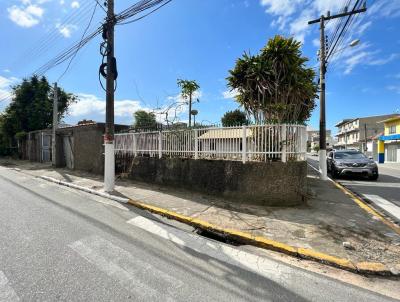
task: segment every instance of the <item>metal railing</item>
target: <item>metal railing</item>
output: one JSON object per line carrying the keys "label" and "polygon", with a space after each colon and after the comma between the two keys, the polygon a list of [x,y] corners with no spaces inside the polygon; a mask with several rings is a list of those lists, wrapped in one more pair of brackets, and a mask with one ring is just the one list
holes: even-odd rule
{"label": "metal railing", "polygon": [[193,129],[171,130],[155,132],[123,133],[115,135],[115,150],[116,154],[129,154],[134,156],[167,157],[202,159],[212,159],[233,160],[246,162],[249,161],[269,161],[274,160],[286,162],[288,160],[305,160],[307,135],[305,126],[301,125],[254,125],[234,127],[209,128]]}

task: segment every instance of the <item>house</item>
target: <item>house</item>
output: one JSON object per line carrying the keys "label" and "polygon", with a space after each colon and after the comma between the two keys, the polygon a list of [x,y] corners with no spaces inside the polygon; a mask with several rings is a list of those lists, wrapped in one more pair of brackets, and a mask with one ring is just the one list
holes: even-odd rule
{"label": "house", "polygon": [[[56,132],[56,167],[66,167],[74,170],[78,170],[100,174],[103,173],[104,165],[104,160],[103,135],[105,131],[105,123],[89,122],[91,123],[83,123],[72,126],[67,125],[62,128],[58,128]],[[27,136],[24,150],[20,150],[23,154],[22,158],[25,158],[32,161],[45,162],[52,162],[52,133],[51,129],[46,129],[30,132]],[[129,126],[121,125],[115,125],[115,131],[122,131],[130,128]]]}
{"label": "house", "polygon": [[393,113],[389,115],[372,116],[366,117],[361,117],[350,119],[345,119],[337,123],[334,127],[337,127],[337,142],[334,146],[335,149],[355,149],[367,153],[372,153],[373,151],[368,148],[368,139],[373,137],[384,131],[384,127],[383,123],[378,123],[383,120],[388,119],[395,116]]}
{"label": "house", "polygon": [[400,163],[400,115],[397,115],[390,118],[385,119],[380,123],[384,125],[384,134],[378,138],[378,142],[379,160],[380,163],[387,162],[396,162]]}
{"label": "house", "polygon": [[[307,133],[308,143],[309,147],[309,151],[313,152],[317,148],[319,148],[319,139],[320,135],[319,134],[319,130],[308,130]],[[331,134],[331,130],[326,130],[326,145],[327,149],[329,149],[333,148],[334,143],[334,139]]]}
{"label": "house", "polygon": [[[240,157],[243,149],[243,130],[240,128],[224,129],[220,129],[216,128],[218,129],[207,130],[202,134],[198,136],[199,142],[199,153],[217,154],[226,153],[231,158],[231,155]],[[246,134],[246,151],[250,151],[254,150],[254,145],[252,141],[253,133],[252,129],[247,129]]]}

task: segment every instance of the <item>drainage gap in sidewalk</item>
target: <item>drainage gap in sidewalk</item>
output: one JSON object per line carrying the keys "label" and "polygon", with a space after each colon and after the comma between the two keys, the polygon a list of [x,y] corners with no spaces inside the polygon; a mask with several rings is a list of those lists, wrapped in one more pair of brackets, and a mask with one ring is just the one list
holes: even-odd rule
{"label": "drainage gap in sidewalk", "polygon": [[194,232],[203,237],[211,239],[231,245],[236,246],[240,246],[245,245],[241,243],[232,239],[233,238],[229,238],[229,235],[223,234],[216,232],[199,228],[195,228]]}

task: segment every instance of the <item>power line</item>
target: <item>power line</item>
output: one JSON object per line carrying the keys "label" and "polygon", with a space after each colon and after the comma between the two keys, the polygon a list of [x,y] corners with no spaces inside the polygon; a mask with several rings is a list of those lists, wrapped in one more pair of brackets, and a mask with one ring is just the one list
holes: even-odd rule
{"label": "power line", "polygon": [[90,11],[92,6],[86,1],[79,10],[74,11],[69,15],[59,24],[55,27],[48,33],[42,36],[33,46],[29,48],[15,60],[12,64],[18,66],[25,62],[31,62],[41,57],[58,43],[58,41],[64,37],[60,31],[60,29],[65,28],[69,25],[82,22]]}
{"label": "power line", "polygon": [[[333,46],[329,51],[326,58],[326,61],[328,61],[332,54],[335,49],[335,48],[339,41],[342,36],[344,37],[345,32],[347,31],[346,29],[351,19],[353,14],[349,14],[347,19],[334,44],[333,45]],[[360,2],[360,0],[357,0],[352,10],[352,12],[355,12],[357,9],[357,7]]]}
{"label": "power line", "polygon": [[94,16],[96,12],[96,9],[98,5],[98,4],[97,0],[96,3],[94,7],[93,12],[87,25],[81,37],[81,39],[77,48],[75,52],[71,58],[66,68],[62,74],[60,76],[57,81],[58,83],[62,77],[66,74],[72,62],[76,56],[81,47],[82,42],[93,20]]}

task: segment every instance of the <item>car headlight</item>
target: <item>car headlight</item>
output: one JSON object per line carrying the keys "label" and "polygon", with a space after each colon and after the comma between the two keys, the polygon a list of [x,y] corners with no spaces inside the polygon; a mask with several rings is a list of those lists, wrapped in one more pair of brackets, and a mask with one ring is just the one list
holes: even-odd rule
{"label": "car headlight", "polygon": [[344,167],[345,166],[344,163],[340,162],[335,162],[335,165],[339,167]]}
{"label": "car headlight", "polygon": [[374,162],[370,162],[369,164],[368,162],[368,167],[375,167],[378,165]]}

